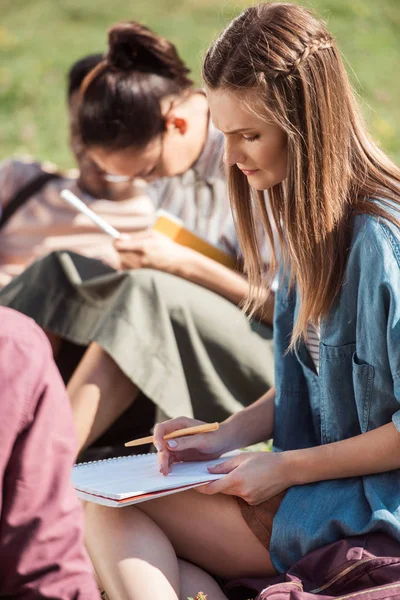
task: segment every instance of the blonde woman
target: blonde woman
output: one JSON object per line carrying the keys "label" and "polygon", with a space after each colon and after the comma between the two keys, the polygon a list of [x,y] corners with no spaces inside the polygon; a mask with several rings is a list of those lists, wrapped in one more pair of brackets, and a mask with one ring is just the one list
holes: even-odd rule
{"label": "blonde woman", "polygon": [[[175,419],[158,426],[155,435],[161,470],[167,477],[175,461],[218,457],[224,452],[273,437],[275,452],[250,452],[223,461],[211,471],[226,475],[196,491],[188,491],[119,511],[91,505],[87,512],[88,548],[110,598],[159,598],[175,600],[202,590],[213,600],[226,598],[214,579],[273,575],[283,571],[313,549],[342,538],[379,530],[400,542],[400,351],[400,296],[399,171],[379,149],[366,132],[336,44],[324,24],[298,5],[275,3],[249,8],[230,24],[206,54],[203,72],[213,122],[225,135],[225,160],[230,169],[231,200],[252,286],[256,290],[262,281],[262,265],[254,236],[255,224],[261,218],[272,243],[271,224],[278,228],[285,259],[275,305],[274,336],[277,386],[253,405],[227,419],[216,433],[163,441],[164,434],[195,423],[190,419]],[[269,190],[270,220],[261,192]]]}

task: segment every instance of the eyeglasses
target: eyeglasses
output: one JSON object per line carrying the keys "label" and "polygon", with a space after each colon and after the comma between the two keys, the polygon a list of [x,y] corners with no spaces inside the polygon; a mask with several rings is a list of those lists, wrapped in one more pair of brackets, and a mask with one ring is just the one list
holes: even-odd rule
{"label": "eyeglasses", "polygon": [[134,177],[124,175],[120,175],[108,173],[102,173],[102,178],[106,181],[110,183],[128,183],[133,181]]}
{"label": "eyeglasses", "polygon": [[164,141],[164,136],[162,135],[160,139],[160,149],[155,159],[151,168],[143,171],[134,175],[123,175],[110,173],[101,169],[97,166],[98,171],[103,180],[109,183],[116,184],[121,184],[132,183],[136,179],[152,180],[154,175],[158,178],[163,176],[163,163]]}

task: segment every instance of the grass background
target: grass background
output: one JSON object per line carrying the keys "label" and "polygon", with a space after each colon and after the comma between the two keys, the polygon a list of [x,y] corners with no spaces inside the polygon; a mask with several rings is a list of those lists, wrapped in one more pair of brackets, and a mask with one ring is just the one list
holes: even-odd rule
{"label": "grass background", "polygon": [[[199,84],[201,57],[208,44],[232,16],[253,2],[232,0],[84,0],[0,0],[1,13],[0,36],[0,158],[15,154],[31,154],[38,158],[51,160],[63,167],[72,166],[72,160],[66,144],[65,75],[72,62],[85,54],[106,50],[106,30],[119,19],[134,19],[142,21],[174,42],[182,56],[193,70],[195,78]],[[326,19],[346,58],[351,78],[362,100],[365,114],[372,132],[387,152],[400,164],[400,0],[304,0],[300,3],[314,8]]]}

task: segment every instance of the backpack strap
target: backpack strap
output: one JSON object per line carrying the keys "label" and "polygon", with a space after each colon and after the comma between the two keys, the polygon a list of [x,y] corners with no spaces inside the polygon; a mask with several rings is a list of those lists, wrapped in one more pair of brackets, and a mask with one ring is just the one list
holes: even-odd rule
{"label": "backpack strap", "polygon": [[4,208],[0,218],[0,231],[16,211],[26,203],[29,199],[43,188],[45,184],[54,179],[58,179],[62,176],[57,173],[43,172],[33,178],[18,190]]}

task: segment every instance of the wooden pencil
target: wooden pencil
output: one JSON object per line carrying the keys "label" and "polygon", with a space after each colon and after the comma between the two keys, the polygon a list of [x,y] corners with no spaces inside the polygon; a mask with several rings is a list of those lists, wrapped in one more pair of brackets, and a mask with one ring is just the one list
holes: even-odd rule
{"label": "wooden pencil", "polygon": [[[206,424],[190,427],[184,429],[180,429],[165,435],[163,439],[166,440],[184,436],[197,434],[200,433],[206,433],[218,430],[219,428],[219,422],[212,423]],[[154,441],[154,436],[150,436],[141,438],[124,443],[126,447],[131,447],[151,443]]]}

